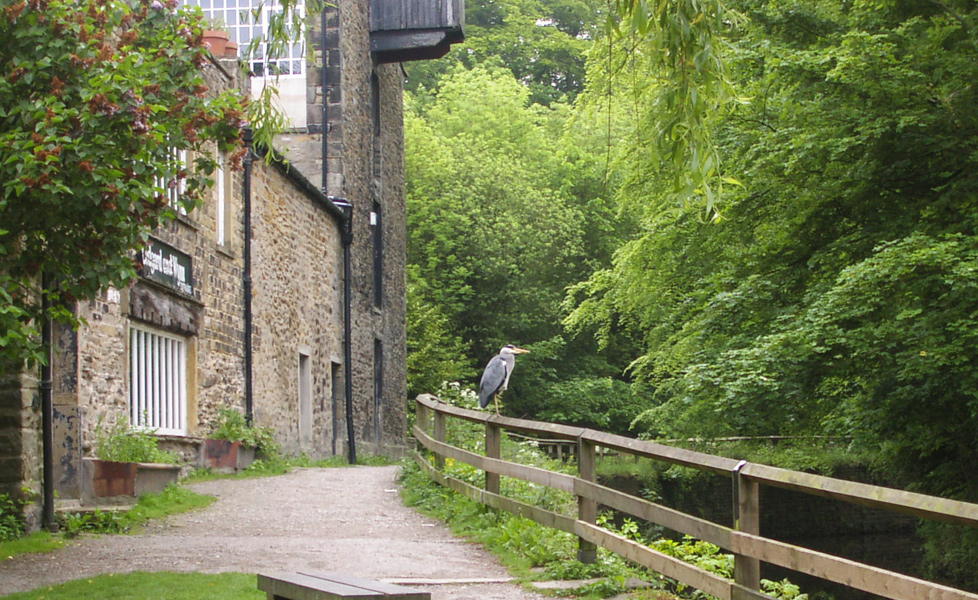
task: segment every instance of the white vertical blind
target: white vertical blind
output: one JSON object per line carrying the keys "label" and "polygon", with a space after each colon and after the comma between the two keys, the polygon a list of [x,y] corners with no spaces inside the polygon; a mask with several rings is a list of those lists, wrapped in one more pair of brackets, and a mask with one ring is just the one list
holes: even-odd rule
{"label": "white vertical blind", "polygon": [[215,175],[216,185],[217,207],[216,226],[217,245],[225,246],[225,216],[226,208],[225,203],[226,199],[225,178],[225,157],[223,153],[218,153],[217,168]]}
{"label": "white vertical blind", "polygon": [[186,433],[186,403],[187,399],[186,382],[186,341],[176,336],[132,326],[131,330],[130,367],[130,421],[134,426],[154,429],[157,433],[182,435]]}

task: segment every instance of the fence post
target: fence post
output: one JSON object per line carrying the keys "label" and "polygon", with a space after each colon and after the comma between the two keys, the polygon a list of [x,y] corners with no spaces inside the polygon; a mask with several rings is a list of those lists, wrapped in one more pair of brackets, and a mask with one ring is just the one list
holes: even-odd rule
{"label": "fence post", "polygon": [[[578,475],[581,479],[592,482],[596,481],[596,464],[595,453],[596,445],[592,442],[578,437]],[[591,524],[596,524],[597,514],[597,501],[578,495],[578,519]],[[597,554],[597,548],[594,543],[578,538],[578,559],[581,563],[592,564],[596,562]]]}
{"label": "fence post", "polygon": [[[447,441],[447,420],[445,414],[436,410],[434,413],[434,439],[443,443]],[[445,456],[436,453],[436,466],[438,469],[443,471],[445,467]]]}
{"label": "fence post", "polygon": [[[430,414],[427,407],[419,402],[415,401],[415,426],[426,434],[430,433],[429,425],[430,419]],[[419,441],[416,441],[415,447],[416,451],[421,451],[422,446]]]}
{"label": "fence post", "polygon": [[[501,446],[502,428],[494,423],[487,421],[486,424],[485,451],[486,457],[497,459],[501,457]],[[494,494],[500,494],[500,474],[486,471],[485,478],[485,487],[486,491]]]}
{"label": "fence post", "polygon": [[[760,535],[759,500],[759,484],[741,475],[741,470],[748,462],[743,460],[738,463],[733,472],[733,496],[734,528],[739,531],[756,535]],[[760,590],[760,560],[735,553],[734,578],[736,583],[753,590]]]}

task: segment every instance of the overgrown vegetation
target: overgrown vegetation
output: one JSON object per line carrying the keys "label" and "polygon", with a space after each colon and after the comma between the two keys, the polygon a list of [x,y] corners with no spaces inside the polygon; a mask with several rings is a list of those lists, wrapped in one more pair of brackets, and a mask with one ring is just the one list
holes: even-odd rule
{"label": "overgrown vegetation", "polygon": [[[978,377],[971,365],[978,362],[978,64],[978,5],[969,1],[732,0],[600,3],[589,0],[498,0],[473,7],[467,41],[452,51],[456,63],[407,66],[412,79],[406,103],[409,293],[423,318],[437,316],[437,327],[411,327],[409,347],[428,349],[408,374],[433,366],[425,392],[434,392],[443,380],[475,385],[458,365],[477,371],[506,342],[527,347],[503,399],[505,413],[663,439],[783,436],[845,438],[896,486],[967,501],[978,502]],[[971,549],[960,555],[961,584],[978,590]],[[946,546],[933,528],[931,561],[947,563]],[[442,353],[431,351],[436,330],[446,341]]]}
{"label": "overgrown vegetation", "polygon": [[[506,512],[494,510],[432,482],[415,463],[409,463],[402,471],[403,496],[405,503],[446,522],[454,532],[484,544],[519,576],[529,580],[538,578],[539,569],[549,579],[579,579],[602,578],[599,582],[586,584],[565,593],[584,597],[606,597],[624,593],[630,577],[647,582],[651,589],[696,598],[703,596],[674,581],[630,563],[621,557],[599,547],[596,564],[583,564],[577,560],[577,537],[547,528],[532,521]],[[727,578],[732,578],[734,556],[722,553],[715,545],[689,538],[677,540],[649,536],[632,519],[614,520],[611,514],[602,514],[597,521],[601,526],[660,551]],[[570,494],[510,478],[503,478],[500,491],[507,497],[566,515],[576,515],[576,499]],[[574,469],[574,465],[548,459],[530,443],[514,443],[505,436],[501,453],[506,460],[568,473]],[[451,418],[447,434],[450,443],[473,450],[478,448],[485,432],[475,424]],[[484,473],[466,464],[447,458],[444,473],[479,488],[484,484]],[[774,582],[765,580],[762,584],[766,593],[784,600],[807,600],[808,596],[788,581]]]}
{"label": "overgrown vegetation", "polygon": [[109,461],[175,464],[179,461],[175,453],[159,450],[158,442],[153,430],[130,427],[128,420],[124,416],[120,418],[106,428],[102,419],[98,421],[95,432],[95,449],[96,455],[99,459]]}
{"label": "overgrown vegetation", "polygon": [[275,442],[272,429],[267,427],[256,427],[249,424],[241,411],[228,407],[223,407],[218,410],[218,417],[217,424],[210,436],[212,439],[240,442],[246,447],[255,448],[257,456],[268,459],[278,456],[281,451],[280,445]]}
{"label": "overgrown vegetation", "polygon": [[153,519],[207,507],[217,499],[213,497],[199,494],[179,485],[171,485],[158,494],[146,494],[140,497],[136,505],[131,509],[124,511],[105,509],[81,512],[61,512],[58,519],[61,532],[66,538],[72,538],[84,533],[104,533],[109,534],[126,533]]}
{"label": "overgrown vegetation", "polygon": [[18,499],[14,498],[9,494],[0,494],[0,542],[12,540],[21,536],[24,531],[24,525],[23,508],[26,503],[25,499]]}

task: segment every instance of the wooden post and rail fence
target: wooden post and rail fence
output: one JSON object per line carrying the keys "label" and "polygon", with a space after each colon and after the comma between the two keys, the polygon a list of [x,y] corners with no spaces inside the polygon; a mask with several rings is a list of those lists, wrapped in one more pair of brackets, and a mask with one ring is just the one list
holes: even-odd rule
{"label": "wooden post and rail fence", "polygon": [[[762,561],[893,600],[978,600],[977,594],[760,536],[760,489],[765,485],[927,519],[978,527],[978,505],[736,460],[577,427],[519,419],[455,407],[427,394],[417,397],[417,423],[413,431],[418,444],[434,454],[434,466],[418,452],[415,457],[428,476],[443,485],[491,507],[520,515],[543,525],[578,536],[581,562],[593,561],[599,545],[635,563],[723,600],[771,600],[760,591],[760,565]],[[596,481],[596,455],[599,450],[642,457],[705,471],[730,478],[733,489],[733,529],[600,485]],[[601,505],[716,545],[735,556],[735,575],[732,581],[661,553],[596,525],[597,506]],[[575,476],[502,460],[500,454],[503,431],[576,443],[579,473]],[[576,519],[500,495],[500,479],[503,475],[573,494],[578,499]],[[485,425],[485,455],[447,444],[448,417]],[[484,490],[444,474],[445,458],[466,463],[486,473]]]}

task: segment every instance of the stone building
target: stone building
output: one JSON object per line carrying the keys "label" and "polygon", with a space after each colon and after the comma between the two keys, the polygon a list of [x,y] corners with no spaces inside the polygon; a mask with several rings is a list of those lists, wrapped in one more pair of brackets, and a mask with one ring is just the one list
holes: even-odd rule
{"label": "stone building", "polygon": [[[52,377],[54,460],[52,485],[63,499],[79,496],[81,458],[92,454],[96,424],[126,417],[132,424],[153,428],[169,447],[192,459],[214,425],[218,409],[231,406],[252,417],[256,425],[271,428],[285,451],[313,456],[401,451],[406,437],[405,214],[401,61],[441,57],[461,36],[462,0],[333,0],[320,15],[309,15],[305,44],[262,65],[244,65],[234,56],[217,56],[203,69],[210,88],[261,86],[260,78],[247,79],[240,66],[261,74],[279,70],[283,104],[295,127],[279,136],[276,149],[255,149],[243,172],[219,170],[209,199],[198,209],[155,231],[141,255],[143,267],[139,281],[125,290],[110,289],[76,309],[87,323],[76,331],[54,328]],[[0,493],[27,488],[42,491],[42,384],[36,374],[27,372],[0,382]],[[252,0],[223,1],[195,0],[208,15],[225,23],[235,41],[244,46],[254,27],[237,23]]]}

